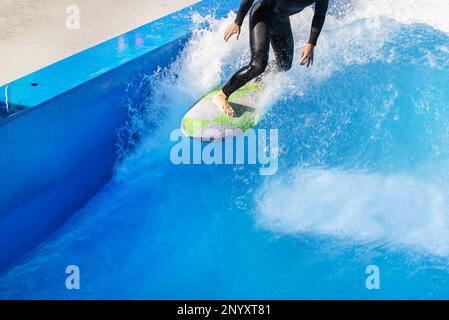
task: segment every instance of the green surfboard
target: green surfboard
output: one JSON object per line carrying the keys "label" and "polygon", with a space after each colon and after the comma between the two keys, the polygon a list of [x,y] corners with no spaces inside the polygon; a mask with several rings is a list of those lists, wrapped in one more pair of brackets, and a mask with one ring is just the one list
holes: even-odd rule
{"label": "green surfboard", "polygon": [[230,117],[224,114],[222,110],[215,105],[212,100],[213,96],[223,88],[221,87],[216,88],[208,93],[201,99],[187,112],[182,121],[181,125],[181,129],[185,136],[204,141],[209,141],[230,138],[239,135],[252,128],[257,124],[260,118],[260,114],[257,107],[257,99],[262,90],[262,86],[260,83],[251,82],[238,90],[228,99],[236,114],[236,117]]}

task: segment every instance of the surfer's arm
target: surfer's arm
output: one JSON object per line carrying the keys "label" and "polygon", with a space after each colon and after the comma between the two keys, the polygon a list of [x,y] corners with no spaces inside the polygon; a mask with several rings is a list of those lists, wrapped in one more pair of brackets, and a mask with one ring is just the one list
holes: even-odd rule
{"label": "surfer's arm", "polygon": [[328,8],[328,0],[317,0],[315,4],[315,13],[313,18],[310,36],[309,40],[309,44],[316,46],[317,42],[318,39],[324,24]]}
{"label": "surfer's arm", "polygon": [[241,26],[247,14],[251,8],[254,2],[254,0],[242,0],[240,6],[237,16],[234,22],[239,26]]}

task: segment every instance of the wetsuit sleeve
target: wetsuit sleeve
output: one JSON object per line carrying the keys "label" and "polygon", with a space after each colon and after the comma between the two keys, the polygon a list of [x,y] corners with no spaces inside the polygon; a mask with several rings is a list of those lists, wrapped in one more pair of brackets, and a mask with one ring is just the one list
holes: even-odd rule
{"label": "wetsuit sleeve", "polygon": [[240,26],[242,25],[245,18],[245,17],[249,11],[252,6],[254,2],[254,0],[242,0],[241,3],[237,16],[235,20],[235,23]]}
{"label": "wetsuit sleeve", "polygon": [[328,0],[317,0],[315,6],[315,13],[313,18],[311,31],[309,41],[309,43],[315,46],[324,24],[328,8]]}

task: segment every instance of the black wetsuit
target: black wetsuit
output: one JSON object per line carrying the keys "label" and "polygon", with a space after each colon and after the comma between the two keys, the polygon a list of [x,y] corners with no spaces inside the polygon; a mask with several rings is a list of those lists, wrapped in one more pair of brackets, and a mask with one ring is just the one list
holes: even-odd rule
{"label": "black wetsuit", "polygon": [[[275,54],[277,70],[286,71],[291,68],[293,60],[294,44],[290,21],[290,16],[300,12],[305,8],[315,3],[315,13],[310,34],[309,43],[315,45],[323,27],[328,7],[328,0],[259,0],[253,7],[250,14],[250,36],[251,58],[250,64],[237,71],[224,87],[222,92],[229,97],[232,93],[263,73],[268,64],[270,41]],[[235,22],[237,25],[241,26],[246,15],[255,1],[253,0],[242,0]]]}

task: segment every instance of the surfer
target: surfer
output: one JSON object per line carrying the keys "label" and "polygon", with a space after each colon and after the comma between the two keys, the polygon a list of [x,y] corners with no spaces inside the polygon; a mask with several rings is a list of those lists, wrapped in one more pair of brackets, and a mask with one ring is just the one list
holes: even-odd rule
{"label": "surfer", "polygon": [[242,0],[236,19],[227,29],[224,36],[226,42],[235,34],[239,40],[242,25],[245,17],[250,9],[250,33],[251,63],[236,72],[226,84],[221,91],[214,96],[213,102],[229,116],[236,116],[228,100],[231,94],[264,72],[268,65],[270,42],[276,58],[274,67],[274,71],[287,71],[291,69],[294,51],[294,44],[290,21],[290,16],[300,12],[305,8],[315,3],[315,10],[309,40],[302,52],[300,59],[300,65],[313,65],[314,57],[314,49],[323,26],[328,8],[328,0],[260,0],[252,7],[254,0]]}

